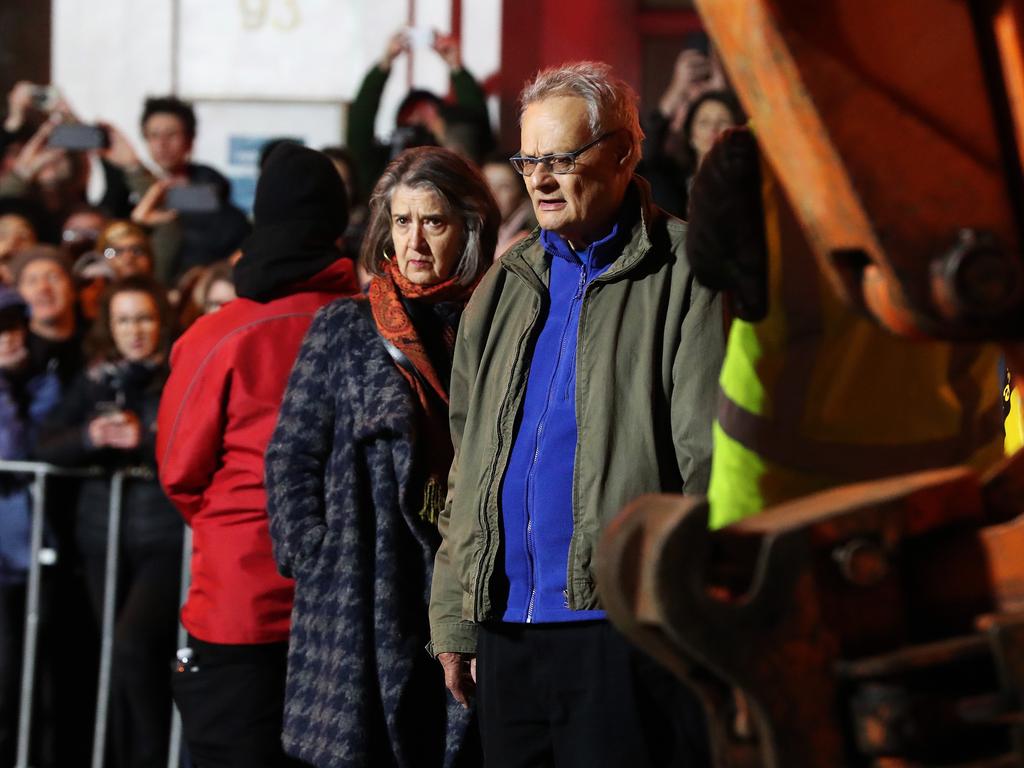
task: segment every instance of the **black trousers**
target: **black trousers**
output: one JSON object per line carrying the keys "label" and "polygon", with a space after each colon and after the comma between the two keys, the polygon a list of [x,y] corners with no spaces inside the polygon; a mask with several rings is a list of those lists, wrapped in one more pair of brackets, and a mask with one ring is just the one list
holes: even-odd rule
{"label": "black trousers", "polygon": [[180,665],[173,674],[172,685],[174,697],[182,716],[183,730],[194,768],[301,768],[304,764],[285,755],[281,743],[287,656],[287,643],[232,645],[208,643],[189,636],[189,646],[193,651],[190,665]]}
{"label": "black trousers", "polygon": [[[121,555],[113,644],[113,659],[110,698],[110,724],[109,739],[111,763],[119,768],[166,768],[171,716],[170,666],[174,656],[181,566],[180,544],[163,548],[149,548],[137,551],[127,550]],[[104,586],[105,553],[85,552],[86,578],[97,615],[101,617]]]}
{"label": "black trousers", "polygon": [[537,625],[495,623],[482,626],[478,643],[477,696],[486,768],[525,768],[552,767],[704,768],[711,764],[703,710],[695,696],[669,673],[633,647],[606,621]]}
{"label": "black trousers", "polygon": [[15,760],[18,724],[25,599],[25,584],[2,584],[0,588],[0,766],[13,765]]}

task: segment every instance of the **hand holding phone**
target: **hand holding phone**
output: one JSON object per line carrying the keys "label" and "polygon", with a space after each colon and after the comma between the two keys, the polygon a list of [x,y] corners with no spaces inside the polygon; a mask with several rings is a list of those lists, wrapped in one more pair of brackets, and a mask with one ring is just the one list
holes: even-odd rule
{"label": "hand holding phone", "polygon": [[215,185],[209,184],[186,184],[177,186],[172,186],[167,189],[164,200],[166,208],[180,212],[195,213],[208,213],[218,211],[220,204]]}
{"label": "hand holding phone", "polygon": [[54,128],[47,143],[47,147],[84,151],[109,148],[109,137],[105,129],[99,126],[70,123],[61,123]]}

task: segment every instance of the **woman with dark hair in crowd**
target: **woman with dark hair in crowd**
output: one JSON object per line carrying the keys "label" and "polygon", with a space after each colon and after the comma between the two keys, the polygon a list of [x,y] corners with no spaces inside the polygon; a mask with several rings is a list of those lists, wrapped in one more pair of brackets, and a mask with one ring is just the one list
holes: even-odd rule
{"label": "woman with dark hair in crowd", "polygon": [[[100,465],[111,472],[134,467],[138,472],[124,484],[111,703],[112,752],[115,766],[165,766],[171,710],[168,660],[173,657],[180,577],[183,527],[180,518],[156,482],[154,449],[157,408],[164,381],[171,329],[165,291],[148,277],[134,276],[112,283],[101,300],[100,313],[87,340],[88,365],[40,430],[37,457],[62,466]],[[103,601],[110,490],[109,477],[83,480],[77,502],[76,538],[85,568],[87,587],[98,616]]]}
{"label": "woman with dark hair in crowd", "polygon": [[688,171],[688,184],[692,183],[692,179],[707,153],[721,134],[729,128],[738,126],[744,123],[746,118],[735,96],[729,91],[716,90],[703,93],[691,104],[683,124],[681,133],[684,140]]}
{"label": "woman with dark hair in crowd", "polygon": [[655,202],[672,215],[686,219],[690,186],[703,157],[725,129],[743,124],[746,119],[735,95],[727,89],[724,75],[716,58],[691,48],[683,51],[676,63],[671,82],[656,107],[644,116],[643,158],[636,172],[650,182]]}
{"label": "woman with dark hair in crowd", "polygon": [[405,151],[386,168],[371,197],[369,225],[361,254],[362,264],[373,276],[367,299],[339,300],[318,313],[300,350],[266,457],[268,506],[278,566],[296,579],[283,740],[288,752],[320,768],[347,766],[447,766],[466,756],[468,715],[445,691],[443,675],[422,649],[428,640],[427,607],[434,555],[439,542],[436,519],[444,504],[447,475],[453,455],[448,426],[448,391],[456,329],[462,309],[493,256],[501,214],[480,172],[450,150],[425,147]]}

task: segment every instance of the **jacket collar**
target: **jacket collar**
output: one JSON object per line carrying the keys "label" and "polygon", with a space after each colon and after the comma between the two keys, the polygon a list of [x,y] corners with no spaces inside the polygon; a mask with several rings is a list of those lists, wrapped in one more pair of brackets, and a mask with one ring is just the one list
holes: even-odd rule
{"label": "jacket collar", "polygon": [[632,221],[635,217],[635,205],[630,205],[630,194],[628,190],[624,205],[620,208],[619,215],[608,234],[580,250],[575,250],[566,239],[552,231],[541,229],[540,240],[547,253],[554,258],[560,258],[572,264],[582,264],[591,272],[602,269],[612,263],[622,251],[630,232]]}
{"label": "jacket collar", "polygon": [[[651,229],[665,214],[654,204],[649,184],[642,177],[634,176],[627,191],[624,205],[639,206],[639,216],[628,216],[620,213],[619,222],[633,220],[633,225],[624,244],[618,240],[621,250],[601,279],[608,280],[636,266],[651,249]],[[526,280],[538,290],[546,291],[550,266],[540,228],[537,228],[499,259],[503,267]],[[599,245],[603,240],[593,245]]]}

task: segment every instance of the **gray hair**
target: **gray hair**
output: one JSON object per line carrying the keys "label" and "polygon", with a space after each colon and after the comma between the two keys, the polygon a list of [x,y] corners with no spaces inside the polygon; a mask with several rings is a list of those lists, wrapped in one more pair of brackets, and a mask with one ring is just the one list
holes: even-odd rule
{"label": "gray hair", "polygon": [[524,88],[520,97],[520,123],[527,106],[548,98],[569,96],[583,99],[587,105],[589,128],[594,138],[603,133],[620,129],[626,130],[631,136],[631,161],[634,168],[641,158],[641,143],[645,135],[640,125],[637,94],[629,84],[613,74],[611,66],[603,62],[581,61],[541,70]]}
{"label": "gray hair", "polygon": [[436,147],[418,147],[403,151],[388,165],[375,186],[369,202],[369,218],[360,253],[360,263],[370,274],[379,275],[383,272],[382,262],[386,252],[394,249],[391,234],[391,195],[397,187],[404,186],[415,189],[428,189],[438,194],[449,211],[459,218],[464,229],[463,250],[454,273],[460,284],[471,285],[491,265],[496,247],[500,214],[486,181],[480,171],[460,156],[449,150]]}

